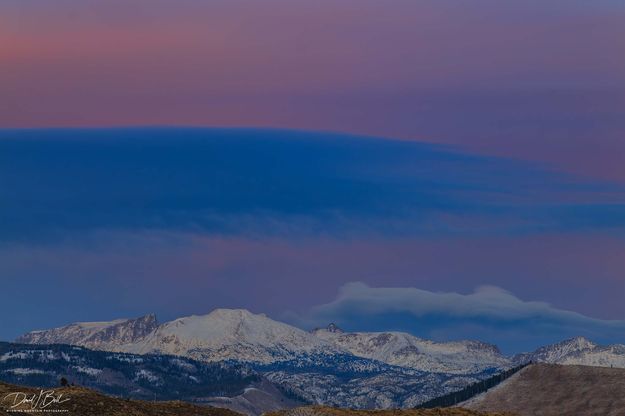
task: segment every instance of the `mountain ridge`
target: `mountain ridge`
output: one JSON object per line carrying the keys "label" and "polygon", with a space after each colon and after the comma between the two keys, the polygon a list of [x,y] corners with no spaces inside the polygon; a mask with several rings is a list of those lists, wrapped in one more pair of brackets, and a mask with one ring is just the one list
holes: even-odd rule
{"label": "mountain ridge", "polygon": [[533,351],[505,357],[495,345],[473,340],[438,342],[420,338],[408,333],[395,331],[377,332],[348,332],[332,323],[325,327],[306,331],[272,319],[263,314],[255,314],[247,310],[218,308],[207,314],[183,317],[159,324],[154,314],[132,319],[120,319],[108,322],[79,322],[52,329],[32,331],[17,338],[16,342],[35,344],[70,344],[100,350],[141,354],[151,353],[181,355],[208,362],[231,360],[264,364],[292,360],[302,356],[351,354],[355,356],[415,370],[451,374],[472,374],[499,369],[503,369],[529,361],[549,363],[625,367],[625,345],[618,344],[601,346],[583,337],[577,337],[541,347]]}
{"label": "mountain ridge", "polygon": [[480,411],[507,412],[521,416],[533,416],[537,415],[548,416],[574,415],[621,416],[625,407],[625,369],[572,365],[563,365],[539,363],[527,366],[495,387],[467,401],[457,404],[461,407]]}
{"label": "mountain ridge", "polygon": [[621,344],[615,344],[602,346],[591,341],[584,337],[579,336],[541,347],[534,351],[529,353],[524,353],[515,355],[512,360],[517,363],[530,361],[540,363],[570,365],[582,365],[600,367],[608,367],[625,368],[625,345]]}
{"label": "mountain ridge", "polygon": [[115,345],[134,343],[139,341],[157,328],[159,324],[154,313],[135,318],[126,318],[100,322],[77,322],[61,327],[45,330],[32,331],[17,338],[15,343],[36,344],[52,344],[56,343],[78,345],[88,348],[108,350]]}
{"label": "mountain ridge", "polygon": [[331,324],[327,329],[316,329],[311,332],[320,338],[327,340],[357,356],[378,360],[393,365],[421,370],[454,374],[466,374],[477,373],[495,368],[503,368],[510,365],[510,360],[503,356],[496,346],[478,341],[469,340],[446,342],[436,342],[419,338],[404,332],[346,332]]}

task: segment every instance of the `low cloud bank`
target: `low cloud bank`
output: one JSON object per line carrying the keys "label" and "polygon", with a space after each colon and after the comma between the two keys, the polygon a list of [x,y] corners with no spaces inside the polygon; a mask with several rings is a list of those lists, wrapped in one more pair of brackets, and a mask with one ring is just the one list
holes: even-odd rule
{"label": "low cloud bank", "polygon": [[409,287],[371,287],[361,282],[352,282],[341,287],[336,299],[331,302],[315,306],[303,315],[290,318],[303,326],[318,326],[334,322],[348,330],[356,331],[397,330],[409,332],[419,336],[441,340],[472,338],[494,343],[507,353],[526,351],[544,344],[575,336],[586,336],[598,342],[625,342],[625,321],[596,319],[571,311],[559,309],[545,302],[522,300],[506,290],[493,286],[480,286],[473,293],[465,294],[450,292],[435,292]]}

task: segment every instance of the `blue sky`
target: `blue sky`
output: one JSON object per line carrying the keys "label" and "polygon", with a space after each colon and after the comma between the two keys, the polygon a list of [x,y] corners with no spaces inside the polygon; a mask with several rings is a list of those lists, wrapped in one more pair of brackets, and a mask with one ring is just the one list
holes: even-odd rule
{"label": "blue sky", "polygon": [[[585,333],[603,342],[624,342],[620,324],[625,318],[625,232],[625,4],[621,1],[533,0],[529,1],[375,0],[211,0],[55,0],[6,0],[0,3],[0,234],[0,313],[12,318],[0,325],[0,339],[11,339],[22,332],[82,320],[102,320],[155,312],[162,320],[208,312],[215,307],[243,307],[300,325],[317,325],[330,318],[350,329],[384,329],[390,325],[436,339],[480,337],[513,351]],[[450,297],[473,308],[494,307],[492,314],[443,315],[438,308]],[[392,309],[398,291],[412,294],[406,303],[435,302],[431,312]],[[374,315],[358,301],[363,296],[388,296]],[[507,302],[525,312],[525,321],[512,320],[500,310]],[[352,303],[363,319],[344,311]]]}
{"label": "blue sky", "polygon": [[[4,286],[2,307],[4,315],[26,305],[30,313],[17,316],[1,329],[5,340],[31,329],[79,320],[106,319],[155,312],[165,319],[188,313],[207,313],[214,307],[244,307],[301,325],[314,322],[298,320],[335,298],[340,288],[354,280],[373,287],[413,287],[431,291],[468,293],[485,284],[516,292],[527,301],[545,301],[602,319],[616,319],[623,312],[618,289],[622,287],[618,257],[611,257],[599,273],[589,273],[586,267],[619,249],[625,225],[625,191],[622,185],[558,172],[540,164],[472,154],[444,145],[292,130],[173,128],[121,128],[105,129],[1,130],[0,139],[1,214],[0,241]],[[390,325],[392,315],[397,328],[436,338],[472,337],[480,337],[516,349],[506,341],[507,321],[486,325],[492,316],[473,316],[458,330],[459,320],[426,315],[429,325],[403,311],[380,310],[378,320],[369,317],[362,322],[377,322],[377,330]],[[526,347],[585,331],[596,335],[597,327],[583,325],[560,331],[550,331],[517,345]],[[316,317],[363,329],[343,308]],[[530,259],[535,268],[524,273],[511,258]],[[551,241],[549,251],[534,250],[535,241]],[[605,331],[600,339],[620,341],[616,332]],[[579,259],[568,257],[573,243],[578,245]],[[552,316],[530,318],[550,325]],[[583,292],[597,299],[577,299]],[[536,331],[529,326],[518,336]],[[566,275],[553,278],[560,268]]]}

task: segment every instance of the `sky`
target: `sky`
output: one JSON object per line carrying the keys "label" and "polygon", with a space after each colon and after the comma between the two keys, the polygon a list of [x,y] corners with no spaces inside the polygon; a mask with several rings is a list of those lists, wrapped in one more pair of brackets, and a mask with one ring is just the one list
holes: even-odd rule
{"label": "sky", "polygon": [[[625,291],[625,7],[621,1],[407,1],[341,0],[337,1],[61,0],[53,2],[6,0],[0,4],[0,274],[0,313],[13,318],[0,324],[0,339],[11,339],[26,331],[81,320],[102,320],[154,312],[163,320],[220,307],[244,307],[307,328],[333,320],[351,330],[398,329],[437,339],[480,338],[515,352],[583,333],[601,342],[625,342],[623,295]],[[450,307],[458,302],[468,306],[458,311]]]}

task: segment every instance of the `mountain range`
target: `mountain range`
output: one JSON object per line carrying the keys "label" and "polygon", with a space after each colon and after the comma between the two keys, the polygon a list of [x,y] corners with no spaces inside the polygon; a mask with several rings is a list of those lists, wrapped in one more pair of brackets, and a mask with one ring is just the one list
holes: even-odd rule
{"label": "mountain range", "polygon": [[309,332],[269,318],[263,314],[255,314],[243,309],[217,309],[206,315],[184,317],[160,324],[153,314],[133,319],[120,319],[108,322],[83,322],[52,329],[33,331],[19,337],[15,342],[29,344],[69,344],[97,350],[143,354],[167,354],[183,356],[207,362],[232,360],[253,363],[266,364],[317,355],[331,356],[347,354],[395,366],[427,372],[451,374],[473,374],[495,369],[504,368],[528,361],[561,364],[574,364],[625,368],[625,345],[600,346],[581,336],[510,357],[504,356],[495,345],[477,341],[434,342],[402,332],[345,332],[332,323],[325,328],[317,328]]}
{"label": "mountain range", "polygon": [[331,356],[350,355],[400,367],[422,371],[452,374],[472,374],[508,366],[510,362],[495,346],[477,341],[464,341],[439,343],[418,338],[410,334],[398,332],[365,332],[347,333],[332,324],[325,328],[308,332],[284,323],[273,320],[262,314],[256,314],[240,309],[217,309],[206,315],[184,317],[158,325],[154,315],[148,315],[140,318],[105,322],[74,323],[63,327],[40,331],[33,331],[18,338],[15,342],[31,344],[69,344],[100,350],[141,354],[153,353],[178,355],[208,362],[231,360],[263,364],[292,360],[306,356]]}
{"label": "mountain range", "polygon": [[[334,324],[308,331],[241,309],[217,309],[206,315],[185,317],[159,324],[154,315],[116,321],[75,323],[63,327],[26,333],[15,341],[20,344],[65,344],[136,357],[148,356],[179,357],[208,365],[225,364],[251,369],[264,387],[252,383],[224,399],[223,406],[240,409],[240,403],[250,403],[249,391],[262,391],[263,400],[271,405],[254,405],[245,412],[252,414],[274,408],[277,400],[355,408],[394,408],[415,406],[424,401],[462,388],[499,372],[529,361],[551,363],[625,367],[625,345],[601,346],[581,337],[542,347],[535,351],[510,357],[502,354],[496,346],[478,341],[435,342],[401,332],[345,332]],[[281,393],[269,393],[273,389]]]}

